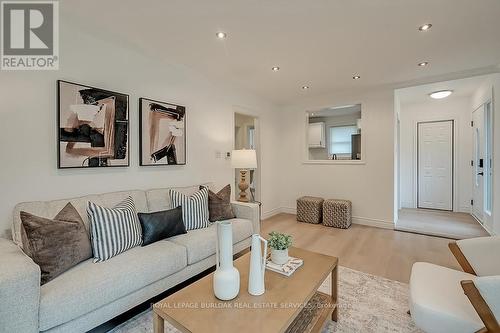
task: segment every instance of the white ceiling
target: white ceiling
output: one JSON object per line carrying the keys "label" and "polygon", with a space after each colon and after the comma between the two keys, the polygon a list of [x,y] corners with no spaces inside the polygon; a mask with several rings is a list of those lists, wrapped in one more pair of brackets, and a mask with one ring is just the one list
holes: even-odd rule
{"label": "white ceiling", "polygon": [[[500,62],[500,0],[494,0],[252,0],[150,0],[146,1],[128,0],[65,0],[60,2],[62,22],[70,22],[100,36],[116,39],[166,61],[183,64],[209,77],[227,80],[278,104],[287,104],[309,95],[329,93],[342,90],[368,89],[372,87],[384,85],[396,86],[405,82],[428,80],[437,77],[477,70],[484,72],[498,71]],[[429,32],[419,32],[416,27],[429,22],[434,25]],[[229,37],[223,41],[214,37],[217,31],[226,31]],[[429,61],[430,65],[423,68],[416,66],[421,61]],[[274,73],[270,68],[277,65],[282,69]],[[361,80],[352,80],[352,75],[361,75]],[[312,88],[305,91],[300,88],[306,84]]]}
{"label": "white ceiling", "polygon": [[[455,98],[472,97],[474,93],[488,81],[488,76],[478,76],[474,77],[456,80],[445,81],[411,87],[395,90],[401,105],[408,104],[412,104],[430,102],[440,103],[455,99]],[[451,90],[454,92],[448,97],[443,99],[435,100],[430,98],[429,94],[436,91],[440,91],[441,90]]]}

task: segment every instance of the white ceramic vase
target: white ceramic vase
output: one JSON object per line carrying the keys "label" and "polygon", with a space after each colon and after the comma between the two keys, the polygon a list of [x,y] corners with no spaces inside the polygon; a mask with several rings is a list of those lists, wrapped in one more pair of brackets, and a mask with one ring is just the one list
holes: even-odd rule
{"label": "white ceramic vase", "polygon": [[234,298],[238,295],[240,287],[240,277],[239,272],[233,265],[233,253],[232,230],[232,226],[231,222],[225,221],[219,221],[216,226],[217,230],[216,245],[216,270],[213,276],[213,287],[215,296],[221,300],[230,300]]}
{"label": "white ceramic vase", "polygon": [[271,261],[276,264],[278,265],[282,265],[286,263],[287,262],[289,258],[288,253],[288,249],[282,250],[271,249]]}
{"label": "white ceramic vase", "polygon": [[[262,237],[258,234],[253,234],[252,236],[251,251],[249,273],[249,277],[248,290],[249,294],[256,296],[264,294],[265,290],[265,272],[266,268],[267,248],[267,240]],[[262,256],[262,249],[262,245],[264,249],[264,253]]]}

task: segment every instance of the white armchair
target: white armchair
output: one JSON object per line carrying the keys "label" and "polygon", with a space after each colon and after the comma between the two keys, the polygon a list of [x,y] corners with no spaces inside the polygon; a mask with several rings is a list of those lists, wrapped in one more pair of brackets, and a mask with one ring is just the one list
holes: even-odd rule
{"label": "white armchair", "polygon": [[410,313],[417,326],[428,333],[443,333],[452,332],[456,333],[493,332],[500,333],[500,236],[496,237],[486,237],[457,241],[449,244],[450,249],[463,269],[463,272],[428,263],[417,262],[413,265],[410,280]]}

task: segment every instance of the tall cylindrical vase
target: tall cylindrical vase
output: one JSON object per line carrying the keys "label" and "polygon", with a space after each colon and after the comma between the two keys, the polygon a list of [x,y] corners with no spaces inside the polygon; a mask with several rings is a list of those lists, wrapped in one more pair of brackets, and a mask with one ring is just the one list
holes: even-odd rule
{"label": "tall cylindrical vase", "polygon": [[231,222],[225,221],[219,221],[216,226],[217,230],[216,245],[216,270],[213,276],[213,283],[214,293],[216,297],[222,300],[230,300],[234,298],[238,295],[240,287],[240,276],[238,270],[233,265],[233,251],[232,230],[232,226]]}

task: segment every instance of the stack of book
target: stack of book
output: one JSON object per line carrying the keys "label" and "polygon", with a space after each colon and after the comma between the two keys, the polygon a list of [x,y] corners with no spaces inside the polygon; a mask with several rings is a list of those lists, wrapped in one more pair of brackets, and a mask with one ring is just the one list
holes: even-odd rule
{"label": "stack of book", "polygon": [[266,263],[266,267],[267,269],[281,274],[287,276],[291,276],[297,269],[303,265],[303,260],[298,258],[291,257],[290,256],[288,260],[285,264],[279,265],[274,263],[269,259],[267,259]]}

